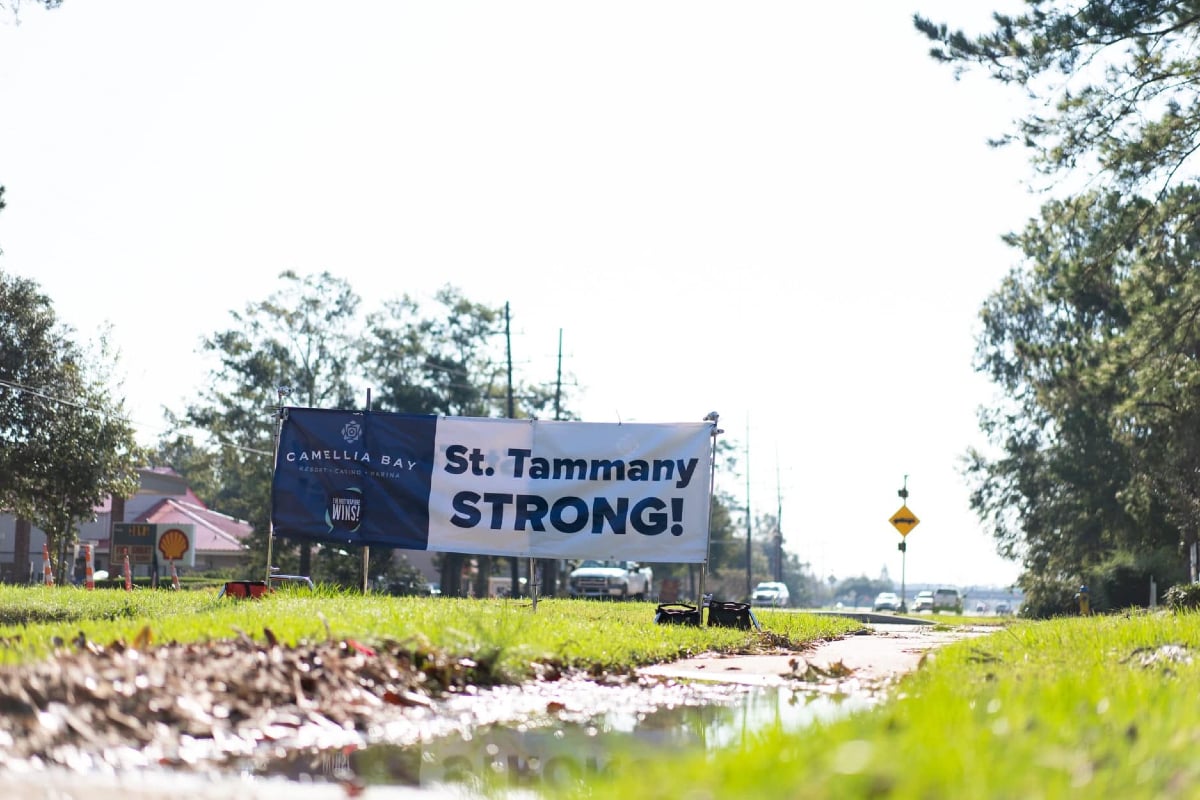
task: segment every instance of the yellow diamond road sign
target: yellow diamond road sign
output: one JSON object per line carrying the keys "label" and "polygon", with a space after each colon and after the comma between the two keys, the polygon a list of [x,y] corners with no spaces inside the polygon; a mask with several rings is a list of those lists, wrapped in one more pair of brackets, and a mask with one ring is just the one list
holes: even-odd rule
{"label": "yellow diamond road sign", "polygon": [[906,537],[920,522],[916,515],[910,511],[906,505],[902,505],[900,509],[892,515],[889,521],[900,533],[902,537]]}

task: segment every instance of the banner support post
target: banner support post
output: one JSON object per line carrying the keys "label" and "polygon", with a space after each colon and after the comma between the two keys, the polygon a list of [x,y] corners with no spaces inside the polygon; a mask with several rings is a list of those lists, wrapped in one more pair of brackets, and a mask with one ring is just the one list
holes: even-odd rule
{"label": "banner support post", "polygon": [[536,614],[537,607],[539,586],[536,577],[536,561],[531,555],[528,559],[529,583],[530,594],[532,605],[532,611]]}
{"label": "banner support post", "polygon": [[[715,494],[715,472],[717,452],[717,437],[725,431],[718,427],[719,415],[715,410],[707,414],[703,420],[713,422],[712,437],[712,451],[710,461],[710,492],[709,496],[710,512],[707,516],[711,528],[711,509],[713,498]],[[710,557],[710,544],[711,530],[705,532],[705,558],[701,565],[699,581],[699,597],[697,605],[702,618],[703,614],[705,591],[705,580]]]}
{"label": "banner support post", "polygon": [[365,544],[362,549],[362,593],[365,595],[369,593],[369,569],[370,547]]}
{"label": "banner support post", "polygon": [[[362,594],[366,596],[369,592],[369,570],[370,546],[364,544],[362,551]],[[372,409],[371,389],[368,388],[366,394],[366,406],[365,411],[369,413]]]}
{"label": "banner support post", "polygon": [[[282,424],[285,415],[283,403],[284,398],[291,395],[292,391],[290,387],[282,385],[276,388],[278,401],[276,415],[276,424],[274,434],[274,441],[272,471],[272,507],[275,482],[274,474],[277,469]],[[266,572],[265,583],[269,590],[271,585],[272,569],[272,556],[274,533],[274,511],[273,506],[268,520],[268,534],[266,558]]]}

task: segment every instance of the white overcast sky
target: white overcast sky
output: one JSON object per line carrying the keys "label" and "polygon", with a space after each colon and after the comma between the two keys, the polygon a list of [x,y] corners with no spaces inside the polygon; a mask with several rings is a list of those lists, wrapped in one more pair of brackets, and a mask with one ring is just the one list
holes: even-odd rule
{"label": "white overcast sky", "polygon": [[[992,3],[874,0],[852,4],[783,2],[401,2],[70,0],[51,13],[25,0],[18,24],[0,19],[0,177],[9,206],[0,216],[0,269],[39,282],[61,318],[86,338],[111,321],[138,433],[149,444],[161,430],[161,407],[180,410],[208,373],[200,338],[232,326],[230,313],[271,294],[283,269],[347,278],[369,307],[406,292],[422,299],[451,283],[473,301],[512,307],[515,357],[526,380],[553,382],[561,329],[564,368],[578,380],[568,405],[587,421],[689,422],[717,410],[727,436],[749,456],[749,503],[756,513],[781,511],[787,547],[824,575],[901,577],[900,536],[889,524],[905,474],[919,525],[909,537],[906,580],[972,586],[1009,584],[1020,569],[996,556],[992,539],[970,512],[960,458],[981,443],[975,408],[993,400],[991,387],[971,369],[979,305],[1016,261],[999,236],[1021,227],[1038,205],[1021,184],[1030,173],[1022,154],[986,147],[1022,109],[1000,88],[933,63],[910,21],[914,11],[979,29]],[[745,501],[745,479],[721,477],[723,487]]]}

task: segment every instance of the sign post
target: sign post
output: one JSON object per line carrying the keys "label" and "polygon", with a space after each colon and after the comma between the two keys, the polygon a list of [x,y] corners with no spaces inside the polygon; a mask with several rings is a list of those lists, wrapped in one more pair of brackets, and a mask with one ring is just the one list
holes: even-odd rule
{"label": "sign post", "polygon": [[905,475],[902,489],[897,491],[902,501],[902,507],[893,514],[889,521],[900,534],[902,539],[898,547],[902,554],[902,578],[900,611],[907,614],[907,602],[905,576],[906,566],[906,537],[920,522],[916,515],[907,508],[906,501],[909,494],[907,487],[907,475]]}

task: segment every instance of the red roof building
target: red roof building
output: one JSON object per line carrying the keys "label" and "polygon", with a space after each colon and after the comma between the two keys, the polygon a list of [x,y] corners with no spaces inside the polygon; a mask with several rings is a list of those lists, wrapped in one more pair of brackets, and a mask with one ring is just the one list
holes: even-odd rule
{"label": "red roof building", "polygon": [[[139,490],[133,497],[110,499],[95,509],[95,519],[79,525],[79,543],[93,545],[95,570],[112,570],[110,563],[110,540],[113,522],[147,523],[165,525],[191,525],[194,537],[195,564],[196,571],[241,566],[246,560],[244,539],[254,530],[249,523],[209,509],[186,484],[183,478],[168,468],[147,468],[139,471],[141,480]],[[45,536],[41,530],[8,514],[0,514],[0,572],[5,580],[21,582],[41,574],[41,554]]]}

